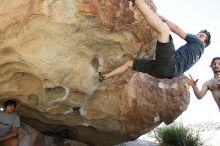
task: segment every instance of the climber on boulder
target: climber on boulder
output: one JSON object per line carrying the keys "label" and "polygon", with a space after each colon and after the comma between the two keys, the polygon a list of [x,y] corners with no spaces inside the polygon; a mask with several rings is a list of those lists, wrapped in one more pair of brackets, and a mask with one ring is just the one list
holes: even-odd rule
{"label": "climber on boulder", "polygon": [[187,81],[192,87],[195,94],[198,99],[202,99],[206,94],[208,90],[210,90],[219,109],[220,112],[220,57],[216,57],[212,59],[210,67],[211,67],[214,74],[214,77],[211,79],[207,81],[202,85],[202,89],[200,91],[197,86],[198,79],[196,80],[193,79],[191,75],[190,76],[189,74],[190,78],[187,77]]}
{"label": "climber on boulder", "polygon": [[[168,78],[170,79],[182,75],[186,71],[192,67],[200,58],[204,51],[204,48],[208,46],[211,41],[211,37],[210,33],[206,30],[200,31],[197,35],[193,35],[185,32],[177,25],[154,12],[147,3],[146,0],[128,0],[134,4],[142,14],[145,20],[150,27],[157,32],[157,39],[155,55],[155,60],[149,60],[139,59],[129,60],[125,62],[125,63],[109,73],[105,73],[99,72],[99,81],[101,82],[105,79],[122,73],[126,71],[131,68],[135,71],[146,73],[150,75],[161,79]],[[178,36],[186,41],[186,44],[185,44],[175,51],[175,48],[173,42],[172,36],[170,35],[170,31],[171,31],[178,35]]]}

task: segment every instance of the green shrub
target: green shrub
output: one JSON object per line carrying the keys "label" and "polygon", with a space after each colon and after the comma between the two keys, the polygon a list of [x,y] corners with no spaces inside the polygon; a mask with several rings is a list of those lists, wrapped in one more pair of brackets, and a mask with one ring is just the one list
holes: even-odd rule
{"label": "green shrub", "polygon": [[159,128],[153,132],[155,132],[155,137],[158,142],[163,146],[203,146],[203,143],[202,143],[198,133],[197,131],[197,134],[193,133],[193,131],[192,130],[188,128],[184,128],[183,126],[171,125],[172,126],[161,127],[163,128]]}

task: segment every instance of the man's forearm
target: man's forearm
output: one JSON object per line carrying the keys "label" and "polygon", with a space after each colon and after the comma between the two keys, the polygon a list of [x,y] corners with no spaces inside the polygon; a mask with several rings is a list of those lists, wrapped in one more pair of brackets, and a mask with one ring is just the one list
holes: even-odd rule
{"label": "man's forearm", "polygon": [[18,132],[10,132],[10,133],[2,137],[0,137],[0,141],[3,141],[13,137],[16,137],[18,134]]}
{"label": "man's forearm", "polygon": [[159,17],[163,20],[161,21],[163,21],[167,24],[171,31],[176,34],[183,39],[185,39],[187,34],[188,33],[186,33],[177,25],[169,20],[162,16]]}
{"label": "man's forearm", "polygon": [[203,99],[201,98],[205,95],[202,93],[201,94],[201,90],[200,92],[197,86],[193,86],[195,87],[192,87],[195,95],[197,98],[198,99]]}

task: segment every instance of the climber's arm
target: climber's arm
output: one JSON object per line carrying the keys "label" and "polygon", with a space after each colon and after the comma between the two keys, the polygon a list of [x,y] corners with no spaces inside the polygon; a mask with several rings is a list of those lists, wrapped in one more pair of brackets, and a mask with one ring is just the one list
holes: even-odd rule
{"label": "climber's arm", "polygon": [[187,33],[182,30],[179,26],[169,20],[162,16],[159,17],[164,21],[162,22],[165,22],[166,23],[172,32],[176,34],[183,39],[187,38],[186,37]]}

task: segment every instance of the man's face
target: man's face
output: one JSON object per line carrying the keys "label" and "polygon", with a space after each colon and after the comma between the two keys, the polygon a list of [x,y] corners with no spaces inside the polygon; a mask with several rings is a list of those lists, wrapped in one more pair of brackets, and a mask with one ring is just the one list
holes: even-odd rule
{"label": "man's face", "polygon": [[214,72],[220,72],[220,60],[219,59],[215,59],[217,60],[214,60],[211,66],[213,71]]}
{"label": "man's face", "polygon": [[201,41],[206,42],[204,41],[208,39],[208,37],[205,33],[201,32],[200,31],[197,35],[200,39]]}
{"label": "man's face", "polygon": [[15,106],[13,105],[8,105],[5,110],[5,112],[10,113],[14,112],[15,110]]}

